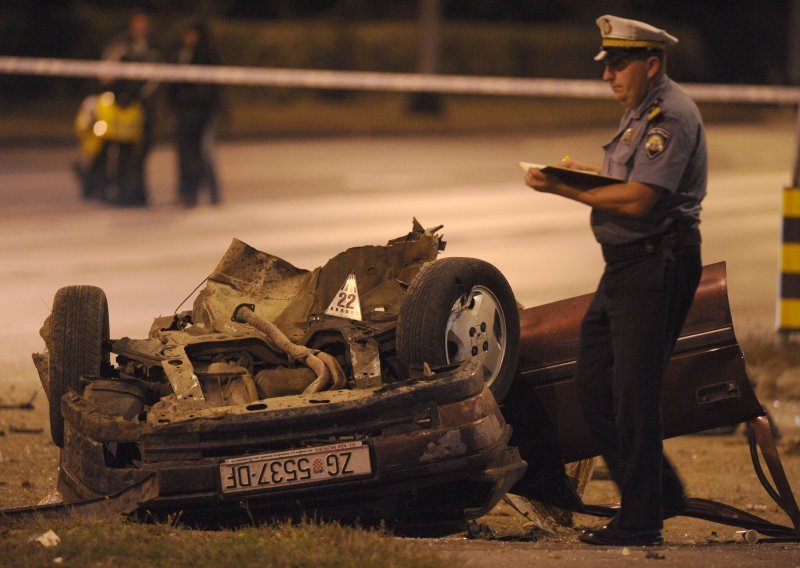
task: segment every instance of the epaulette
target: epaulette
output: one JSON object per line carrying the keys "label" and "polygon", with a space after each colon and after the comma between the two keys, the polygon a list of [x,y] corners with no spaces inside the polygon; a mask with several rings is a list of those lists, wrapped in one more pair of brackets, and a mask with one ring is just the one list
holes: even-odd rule
{"label": "epaulette", "polygon": [[654,123],[658,122],[663,119],[664,115],[661,107],[659,106],[663,99],[659,98],[654,100],[648,112],[647,117],[648,124]]}

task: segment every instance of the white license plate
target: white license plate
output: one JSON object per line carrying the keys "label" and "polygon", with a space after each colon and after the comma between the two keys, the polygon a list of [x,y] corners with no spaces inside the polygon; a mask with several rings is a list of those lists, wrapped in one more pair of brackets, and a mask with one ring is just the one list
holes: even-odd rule
{"label": "white license plate", "polygon": [[343,443],[229,459],[220,464],[221,485],[223,493],[227,494],[275,489],[296,485],[319,483],[330,480],[370,475],[372,471],[369,448],[360,441]]}

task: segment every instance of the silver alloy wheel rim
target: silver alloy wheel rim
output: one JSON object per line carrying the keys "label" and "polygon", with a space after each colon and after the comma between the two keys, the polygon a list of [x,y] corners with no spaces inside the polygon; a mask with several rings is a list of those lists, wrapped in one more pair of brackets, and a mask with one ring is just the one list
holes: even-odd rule
{"label": "silver alloy wheel rim", "polygon": [[506,322],[501,305],[492,291],[480,285],[473,287],[469,293],[456,300],[447,321],[445,332],[445,351],[448,364],[453,364],[476,358],[483,368],[486,384],[491,385],[498,375],[503,362],[507,341]]}

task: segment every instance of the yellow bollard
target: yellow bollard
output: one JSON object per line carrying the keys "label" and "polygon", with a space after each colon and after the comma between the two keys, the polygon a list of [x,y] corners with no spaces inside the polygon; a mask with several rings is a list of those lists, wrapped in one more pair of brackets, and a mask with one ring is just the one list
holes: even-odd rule
{"label": "yellow bollard", "polygon": [[795,332],[800,331],[800,187],[788,187],[784,189],[783,210],[783,221],[781,255],[781,273],[778,315],[779,319],[778,330],[782,332]]}

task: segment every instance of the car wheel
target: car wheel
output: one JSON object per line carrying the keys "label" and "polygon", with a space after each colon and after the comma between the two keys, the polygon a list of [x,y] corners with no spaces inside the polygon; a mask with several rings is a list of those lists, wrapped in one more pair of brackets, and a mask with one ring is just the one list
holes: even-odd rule
{"label": "car wheel", "polygon": [[430,365],[442,365],[458,363],[470,359],[477,359],[483,368],[485,381],[499,402],[505,396],[516,373],[520,338],[518,310],[513,292],[502,273],[489,263],[477,259],[456,257],[437,260],[424,266],[410,286],[399,314],[396,345],[399,358],[410,368],[419,368],[426,362]]}
{"label": "car wheel", "polygon": [[61,411],[61,400],[63,395],[71,389],[76,391],[81,375],[100,375],[104,366],[110,365],[108,349],[103,345],[109,337],[109,318],[106,296],[102,289],[86,285],[75,285],[61,288],[56,293],[53,304],[48,344],[49,352],[49,370],[48,393],[51,435],[54,443],[63,448],[64,421]]}

